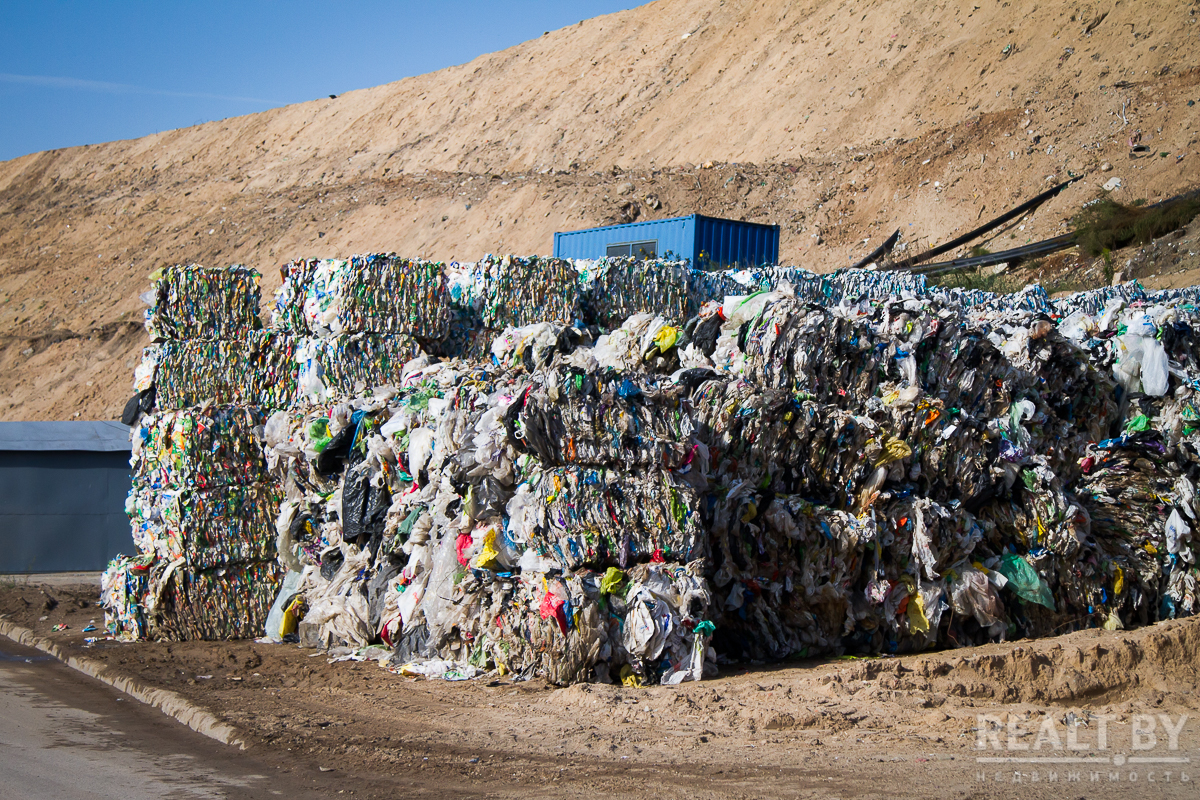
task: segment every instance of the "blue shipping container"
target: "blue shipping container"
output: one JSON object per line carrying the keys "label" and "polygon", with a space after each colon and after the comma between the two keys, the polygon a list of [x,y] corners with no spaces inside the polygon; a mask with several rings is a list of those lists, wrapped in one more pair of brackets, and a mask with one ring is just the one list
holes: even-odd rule
{"label": "blue shipping container", "polygon": [[674,257],[687,260],[697,268],[774,265],[778,263],[779,226],[707,217],[700,214],[682,217],[566,232],[555,232],[553,256],[563,258],[592,259],[608,256]]}

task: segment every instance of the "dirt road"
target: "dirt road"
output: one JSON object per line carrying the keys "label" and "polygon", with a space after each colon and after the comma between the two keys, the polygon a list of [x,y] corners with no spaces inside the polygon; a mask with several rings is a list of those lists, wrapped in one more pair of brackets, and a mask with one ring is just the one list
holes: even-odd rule
{"label": "dirt road", "polygon": [[552,686],[493,677],[458,683],[407,679],[369,662],[329,662],[328,654],[290,646],[252,643],[95,643],[87,647],[81,628],[97,617],[95,590],[12,586],[0,589],[0,614],[120,673],[178,692],[239,729],[260,761],[316,770],[359,797],[395,797],[395,792],[500,797],[878,797],[884,794],[927,797],[1008,796],[1035,797],[1090,796],[1194,797],[1200,762],[1200,695],[1196,694],[1200,620],[1171,622],[1135,631],[1084,631],[1054,639],[893,658],[726,668],[719,679],[676,687]]}
{"label": "dirt road", "polygon": [[0,638],[0,798],[79,800],[120,797],[126,800],[158,800],[162,798],[228,798],[234,800],[283,796],[302,798],[325,797],[343,787],[332,776],[288,765],[287,769],[266,750],[267,760],[224,746],[191,731],[154,710],[68,668],[44,653]]}

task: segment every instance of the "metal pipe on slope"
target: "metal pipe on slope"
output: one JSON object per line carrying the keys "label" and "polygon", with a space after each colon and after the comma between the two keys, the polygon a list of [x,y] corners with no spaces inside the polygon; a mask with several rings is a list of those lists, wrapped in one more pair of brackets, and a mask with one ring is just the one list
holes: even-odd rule
{"label": "metal pipe on slope", "polygon": [[906,269],[962,245],[1023,214],[1052,198],[1068,186],[1084,177],[1076,175],[1065,182],[1059,184],[986,223],[951,241],[912,257],[894,266],[893,269]]}

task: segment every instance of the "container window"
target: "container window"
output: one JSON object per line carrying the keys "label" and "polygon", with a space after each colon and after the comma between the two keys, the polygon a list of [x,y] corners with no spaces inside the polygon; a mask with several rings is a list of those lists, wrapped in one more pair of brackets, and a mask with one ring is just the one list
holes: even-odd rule
{"label": "container window", "polygon": [[630,256],[641,259],[652,259],[657,257],[657,239],[637,242],[606,245],[606,257],[623,257]]}
{"label": "container window", "polygon": [[657,255],[657,240],[652,240],[633,243],[630,245],[632,254],[635,258],[648,259],[654,259]]}

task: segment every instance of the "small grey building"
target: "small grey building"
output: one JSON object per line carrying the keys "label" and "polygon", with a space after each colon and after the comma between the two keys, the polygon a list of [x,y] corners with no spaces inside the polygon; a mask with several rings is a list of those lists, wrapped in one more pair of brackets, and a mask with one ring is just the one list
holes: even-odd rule
{"label": "small grey building", "polygon": [[0,422],[0,573],[35,573],[103,570],[110,559],[118,553],[133,554],[135,550],[124,505],[131,484],[129,428],[119,422],[81,421],[77,422]]}

